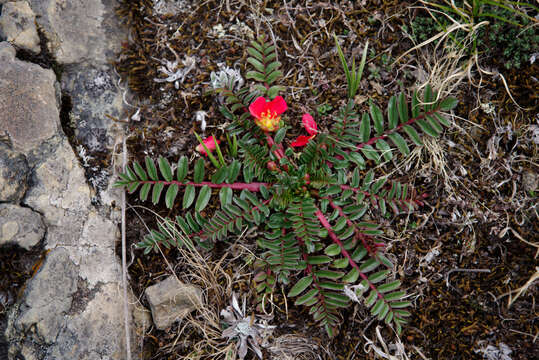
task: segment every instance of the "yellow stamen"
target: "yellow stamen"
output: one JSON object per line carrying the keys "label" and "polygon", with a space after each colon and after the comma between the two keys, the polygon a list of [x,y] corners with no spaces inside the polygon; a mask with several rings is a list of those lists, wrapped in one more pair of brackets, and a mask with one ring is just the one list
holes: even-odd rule
{"label": "yellow stamen", "polygon": [[275,111],[271,112],[272,111],[268,111],[266,112],[262,112],[259,119],[255,119],[255,123],[263,130],[272,132],[278,129],[281,117],[276,115],[278,114]]}

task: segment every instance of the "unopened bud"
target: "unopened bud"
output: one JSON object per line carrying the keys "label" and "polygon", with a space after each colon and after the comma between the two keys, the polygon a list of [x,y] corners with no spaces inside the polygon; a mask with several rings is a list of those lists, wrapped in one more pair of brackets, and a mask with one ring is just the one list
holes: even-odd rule
{"label": "unopened bud", "polygon": [[271,161],[267,163],[267,168],[271,171],[276,171],[278,168],[275,162],[273,161]]}
{"label": "unopened bud", "polygon": [[306,185],[310,184],[310,176],[309,174],[305,174],[304,177],[305,184],[308,184]]}

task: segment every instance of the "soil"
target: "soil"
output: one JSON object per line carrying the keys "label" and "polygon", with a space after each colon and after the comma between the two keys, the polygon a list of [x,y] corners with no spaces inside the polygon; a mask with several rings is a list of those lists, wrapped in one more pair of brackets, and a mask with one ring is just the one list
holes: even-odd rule
{"label": "soil", "polygon": [[[413,182],[416,189],[429,195],[423,207],[412,213],[382,220],[386,235],[388,256],[395,260],[398,275],[413,300],[412,317],[398,340],[391,330],[371,317],[359,304],[342,313],[343,323],[337,336],[331,339],[313,323],[305,308],[296,308],[276,293],[273,324],[279,324],[272,337],[295,334],[297,349],[318,347],[316,352],[295,353],[290,359],[375,359],[375,347],[384,353],[384,341],[396,359],[531,359],[539,357],[538,335],[537,282],[533,283],[509,306],[508,301],[537,271],[538,240],[537,187],[529,187],[538,174],[538,124],[539,64],[524,64],[520,70],[507,70],[490,57],[480,57],[480,68],[502,74],[512,95],[510,99],[500,76],[483,75],[481,87],[476,87],[479,77],[477,68],[452,91],[459,100],[452,128],[420,150],[406,168],[399,157],[394,163],[402,165],[394,180]],[[367,39],[371,47],[358,99],[360,110],[367,110],[369,97],[383,108],[391,95],[414,88],[429,71],[424,59],[435,52],[432,47],[408,54],[392,66],[393,61],[415,45],[402,31],[417,14],[416,3],[395,0],[315,2],[292,1],[170,1],[178,6],[174,12],[155,13],[153,0],[124,0],[117,15],[131,28],[116,66],[128,85],[132,107],[126,114],[130,160],[144,161],[144,156],[164,156],[173,164],[182,154],[192,158],[197,143],[194,133],[217,136],[224,141],[224,120],[218,109],[218,99],[210,91],[210,74],[221,62],[244,73],[250,32],[275,40],[285,77],[280,84],[288,88],[284,95],[288,104],[285,120],[291,127],[285,143],[304,133],[300,116],[306,111],[315,116],[321,130],[328,129],[346,97],[346,81],[336,53],[332,34],[340,35],[346,56],[359,58]],[[212,252],[204,253],[209,264],[219,263],[224,272],[208,295],[215,312],[229,305],[231,290],[249,295],[248,301],[254,301],[247,252],[254,249],[253,233],[241,248],[237,239],[218,244]],[[142,254],[140,250],[131,251],[129,273],[132,289],[146,307],[143,291],[173,271],[182,279],[193,280],[192,269],[177,249],[164,249],[161,253]],[[162,332],[152,327],[143,339],[144,359],[177,359],[186,356],[214,358],[203,350],[195,356],[192,350],[204,337],[196,327],[184,322]],[[152,206],[131,195],[127,238],[132,249],[156,224],[154,212],[162,216],[182,215],[179,207]],[[159,70],[164,61],[188,61],[191,56],[197,63],[180,84],[153,81],[164,76]],[[508,356],[484,354],[489,349],[503,349],[506,344],[513,352]],[[196,111],[206,111],[206,132],[195,119]],[[377,172],[388,173],[395,168],[391,162]],[[265,358],[284,358],[264,349]],[[402,345],[406,355],[397,355],[396,345]],[[227,276],[233,280],[227,289]],[[246,358],[256,358],[251,351]]]}

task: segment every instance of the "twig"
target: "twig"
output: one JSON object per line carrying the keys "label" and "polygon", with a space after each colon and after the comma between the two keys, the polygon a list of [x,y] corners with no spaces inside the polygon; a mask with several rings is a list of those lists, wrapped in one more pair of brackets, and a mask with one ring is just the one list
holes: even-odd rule
{"label": "twig", "polygon": [[[127,277],[126,254],[126,192],[124,188],[121,197],[121,216],[122,256],[122,274],[123,296],[124,324],[125,328],[127,360],[131,360],[130,338],[129,315],[129,311],[127,297]],[[127,150],[125,137],[123,138],[122,155],[122,161],[123,171],[125,172],[127,161]]]}

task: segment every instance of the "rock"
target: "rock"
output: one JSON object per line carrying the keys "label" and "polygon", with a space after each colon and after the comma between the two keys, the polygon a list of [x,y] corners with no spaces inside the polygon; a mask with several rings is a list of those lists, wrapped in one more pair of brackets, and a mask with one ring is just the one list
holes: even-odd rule
{"label": "rock", "polygon": [[[90,201],[90,192],[83,172],[67,140],[64,136],[56,147],[39,163],[37,159],[30,162],[36,163],[31,181],[33,185],[27,192],[24,203],[44,215],[47,225],[61,226],[66,223],[71,225],[75,222],[81,223],[89,211]],[[75,242],[80,236],[80,228],[66,228],[69,233],[74,232]],[[70,245],[75,243],[55,242],[49,242],[49,247],[60,245]],[[71,216],[75,219],[69,220],[65,218]]]}
{"label": "rock", "polygon": [[0,17],[0,37],[4,37],[7,41],[16,46],[36,53],[40,53],[40,48],[39,44],[40,40],[37,31],[35,23],[35,16],[27,1],[17,1],[15,2],[10,2],[4,5]]}
{"label": "rock", "polygon": [[103,65],[97,66],[84,64],[71,67],[64,73],[61,84],[63,91],[70,94],[72,106],[69,116],[77,140],[84,145],[88,153],[103,152],[109,150],[114,144],[114,140],[109,134],[109,127],[116,125],[108,116],[121,119],[123,107],[122,95],[116,86],[118,79],[110,65]]}
{"label": "rock", "polygon": [[[121,267],[115,252],[115,245],[118,238],[118,226],[93,211],[89,214],[88,219],[84,225],[78,245],[80,258],[79,264],[81,278],[87,280],[90,286],[94,286],[100,283],[121,282]],[[99,271],[95,270],[99,267]]]}
{"label": "rock", "polygon": [[[27,164],[27,179],[28,189],[19,191],[12,199],[41,214],[45,227],[44,247],[49,250],[39,271],[27,282],[24,294],[6,311],[9,315],[5,335],[9,348],[10,359],[38,360],[126,360],[123,309],[124,298],[121,289],[121,267],[115,253],[118,227],[110,218],[118,215],[110,208],[92,206],[91,193],[84,171],[71,146],[62,131],[59,117],[60,87],[52,71],[16,59],[15,47],[6,42],[0,42],[0,140],[10,144],[13,153],[21,153]],[[27,0],[47,41],[47,45],[55,61],[65,65],[61,80],[62,93],[70,98],[72,107],[69,113],[78,140],[90,153],[95,150],[102,159],[116,141],[110,133],[113,124],[105,115],[122,118],[122,91],[116,87],[118,78],[108,61],[115,58],[126,35],[115,18],[116,0]],[[139,339],[134,335],[142,333],[138,327],[150,324],[149,313],[133,307],[131,311],[132,346],[133,358],[137,358]],[[5,175],[0,172],[0,182],[16,177],[11,173]],[[128,304],[137,304],[136,298],[129,292]],[[106,198],[111,201],[117,196],[106,193]],[[9,234],[15,231],[11,223],[7,228]],[[0,159],[12,156],[1,153]]]}
{"label": "rock", "polygon": [[3,44],[0,47],[0,98],[0,131],[6,131],[11,140],[14,150],[25,153],[32,150],[57,133],[60,125],[59,118],[59,107],[57,101],[55,83],[56,79],[52,70],[43,69],[38,65],[25,62],[15,59],[15,50],[10,46]]}
{"label": "rock", "polygon": [[181,283],[175,276],[171,276],[160,282],[151,286],[146,289],[145,294],[150,306],[154,323],[158,329],[163,330],[167,328],[176,321],[182,318],[202,304],[202,294],[200,289],[195,286]]}
{"label": "rock", "polygon": [[30,209],[21,207],[17,205],[5,204],[0,204],[0,246],[7,244],[15,244],[27,250],[38,244],[45,234],[45,227],[42,221],[39,213],[35,212]]}
{"label": "rock", "polygon": [[60,331],[65,325],[66,320],[65,316],[71,307],[72,295],[77,289],[77,269],[65,248],[58,248],[51,251],[38,272],[29,283],[25,291],[23,303],[20,308],[20,315],[15,322],[15,328],[27,337],[32,337],[37,341],[41,340],[50,345],[55,342]]}
{"label": "rock", "polygon": [[107,59],[114,59],[120,48],[120,43],[110,46],[110,39],[115,38],[121,31],[118,21],[115,17],[114,9],[117,1],[79,0],[29,0],[30,5],[36,14],[38,23],[48,41],[48,48],[58,62],[62,64],[68,64],[79,63],[89,59],[93,62],[105,63]]}
{"label": "rock", "polygon": [[[61,330],[55,343],[49,348],[44,360],[70,360],[74,359],[83,360],[105,359],[114,360],[123,360],[127,358],[125,351],[125,339],[123,307],[121,289],[116,284],[110,283],[100,288],[81,313],[70,316],[66,327]],[[129,303],[137,302],[132,295],[129,299]]]}
{"label": "rock", "polygon": [[537,172],[532,171],[528,170],[525,170],[522,175],[522,184],[524,191],[528,192],[532,192],[536,191],[539,187],[539,177],[537,173]]}
{"label": "rock", "polygon": [[27,181],[29,170],[27,162],[24,156],[11,150],[11,148],[6,144],[0,141],[0,202],[19,202],[23,197],[27,189]]}

